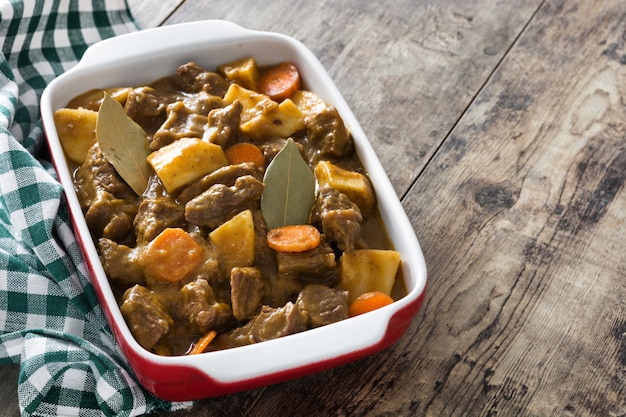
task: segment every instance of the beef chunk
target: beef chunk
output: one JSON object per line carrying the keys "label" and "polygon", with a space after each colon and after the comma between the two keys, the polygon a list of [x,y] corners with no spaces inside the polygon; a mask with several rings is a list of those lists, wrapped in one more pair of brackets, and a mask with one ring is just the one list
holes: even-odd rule
{"label": "beef chunk", "polygon": [[263,304],[268,306],[277,307],[285,305],[286,303],[295,299],[304,286],[302,282],[295,277],[284,275],[270,273],[265,277],[267,283],[263,300]]}
{"label": "beef chunk", "polygon": [[347,292],[342,290],[337,290],[324,285],[312,284],[306,286],[299,295],[296,302],[297,308],[308,316],[310,327],[318,327],[333,323],[345,319],[349,317],[348,311]]}
{"label": "beef chunk", "polygon": [[256,178],[257,180],[262,181],[262,174],[259,168],[252,163],[245,163],[230,165],[220,168],[206,175],[183,188],[178,197],[178,201],[184,204],[216,184],[223,184],[229,187],[234,185],[236,180],[241,176],[250,175]]}
{"label": "beef chunk", "polygon": [[[266,161],[266,165],[270,163],[279,152],[283,149],[287,142],[287,139],[283,138],[271,138],[258,145],[262,152]],[[301,153],[304,155],[306,154],[305,147],[301,142],[295,142],[296,145]]]}
{"label": "beef chunk", "polygon": [[[275,138],[266,141],[259,146],[265,158],[267,164],[272,161],[275,156],[283,149],[287,141],[286,139],[282,138]],[[296,142],[296,144],[300,144]]]}
{"label": "beef chunk", "polygon": [[90,229],[95,232],[96,237],[105,237],[117,241],[124,241],[131,234],[133,221],[136,210],[136,206],[127,200],[116,198],[111,194],[104,191],[98,193],[92,204],[86,212],[85,217]]}
{"label": "beef chunk", "polygon": [[133,198],[138,201],[137,197],[129,186],[123,180],[112,165],[106,159],[101,152],[99,145],[97,143],[89,149],[86,159],[82,166],[77,170],[76,177],[77,186],[81,195],[81,203],[85,203],[86,207],[90,206],[95,198],[95,194],[100,190],[106,191],[116,198],[125,199],[129,199]]}
{"label": "beef chunk", "polygon": [[150,137],[162,124],[166,117],[166,108],[169,103],[169,99],[159,94],[159,92],[152,87],[142,86],[130,90],[128,96],[124,109],[127,115],[141,126]]}
{"label": "beef chunk", "polygon": [[303,252],[276,252],[276,260],[279,275],[284,275],[299,279],[304,282],[322,283],[328,285],[332,285],[336,283],[339,277],[335,255],[332,249],[324,243],[314,249]]}
{"label": "beef chunk", "polygon": [[251,267],[236,267],[231,269],[230,280],[232,308],[235,319],[239,320],[243,320],[251,318],[261,309],[264,286],[262,276],[259,269]]}
{"label": "beef chunk", "polygon": [[169,104],[166,109],[167,117],[165,121],[154,134],[150,143],[150,148],[152,151],[157,150],[177,140],[185,137],[202,138],[207,124],[207,116],[212,109],[221,106],[222,102],[221,98],[204,93],[194,97],[195,99],[188,98]]}
{"label": "beef chunk", "polygon": [[144,283],[143,267],[142,267],[138,256],[137,249],[124,245],[119,244],[109,239],[102,238],[98,241],[100,256],[104,270],[109,278],[120,283],[125,287]]}
{"label": "beef chunk", "polygon": [[231,319],[232,315],[231,309],[228,304],[217,300],[213,291],[208,282],[202,279],[197,280],[186,284],[180,291],[180,301],[173,306],[173,311],[176,318],[186,325],[189,329],[196,333],[203,334],[212,329],[220,329]]}
{"label": "beef chunk", "polygon": [[177,88],[188,93],[196,93],[203,91],[215,96],[223,97],[227,90],[229,85],[228,81],[218,73],[206,71],[205,69],[193,62],[189,62],[179,67],[172,79],[172,84]]}
{"label": "beef chunk", "polygon": [[172,318],[156,295],[144,287],[139,285],[135,285],[127,290],[124,294],[122,304],[120,308],[123,315],[129,326],[131,332],[141,346],[150,351],[162,337],[173,327],[174,323]]}
{"label": "beef chunk", "polygon": [[222,108],[213,109],[209,114],[206,129],[204,133],[203,139],[226,148],[235,142],[239,132],[239,127],[243,106],[239,100],[235,100],[232,104]]}
{"label": "beef chunk", "polygon": [[160,95],[158,91],[151,87],[145,86],[144,86],[131,89],[125,105],[125,110],[127,115],[132,118],[151,117],[160,116],[165,112],[167,104],[168,104],[166,99]]}
{"label": "beef chunk", "polygon": [[184,207],[178,204],[169,197],[165,196],[159,196],[151,199],[144,199],[139,206],[137,215],[134,220],[134,224],[137,241],[137,246],[150,242],[160,233],[167,228],[172,227],[184,227]]}
{"label": "beef chunk", "polygon": [[263,306],[260,312],[251,320],[246,325],[242,326],[220,336],[216,342],[217,348],[223,348],[241,346],[265,341],[304,331],[306,329],[307,317],[291,302],[289,302],[282,307],[276,308],[271,308],[267,306]]}
{"label": "beef chunk", "polygon": [[230,296],[230,290],[229,277],[225,276],[221,272],[217,252],[214,245],[209,242],[203,235],[196,232],[189,233],[194,239],[203,249],[204,257],[202,261],[189,275],[197,280],[201,279],[207,281],[214,293],[217,299],[224,300],[229,300]]}
{"label": "beef chunk", "polygon": [[207,116],[215,109],[219,109],[224,107],[224,102],[220,96],[213,95],[205,91],[202,91],[198,93],[190,96],[183,96],[182,101],[184,105],[189,111],[190,113]]}
{"label": "beef chunk", "polygon": [[222,184],[217,184],[211,187],[207,190],[187,203],[185,207],[185,217],[187,221],[195,225],[212,229],[217,227],[234,216],[236,214],[257,204],[263,190],[264,186],[262,182],[252,176],[244,176],[238,178],[232,187],[228,187]]}
{"label": "beef chunk", "polygon": [[262,269],[276,271],[274,254],[274,250],[269,247],[267,239],[267,226],[260,208],[256,210],[252,210],[255,233],[255,265]]}
{"label": "beef chunk", "polygon": [[97,143],[90,148],[84,164],[76,170],[75,177],[75,185],[78,198],[85,214],[86,221],[95,238],[105,237],[117,241],[121,241],[127,238],[132,232],[132,223],[137,211],[137,206],[139,198],[122,179],[111,164],[104,158]]}
{"label": "beef chunk", "polygon": [[352,139],[337,110],[333,107],[328,107],[323,110],[310,116],[305,119],[305,124],[307,128],[307,136],[309,141],[314,145],[313,150],[315,155],[309,155],[309,159],[314,162],[326,157],[334,157],[338,158],[350,155],[353,150],[353,144]]}
{"label": "beef chunk", "polygon": [[346,251],[352,250],[360,233],[362,218],[361,212],[357,205],[350,201],[346,195],[335,189],[327,187],[317,191],[313,215],[314,222],[320,222],[322,230],[326,237],[331,240],[336,242],[339,249]]}
{"label": "beef chunk", "polygon": [[206,116],[200,115],[189,111],[182,101],[178,101],[167,106],[167,118],[165,121],[154,134],[150,143],[150,150],[155,151],[175,141],[184,137],[200,138],[202,136],[207,119]]}

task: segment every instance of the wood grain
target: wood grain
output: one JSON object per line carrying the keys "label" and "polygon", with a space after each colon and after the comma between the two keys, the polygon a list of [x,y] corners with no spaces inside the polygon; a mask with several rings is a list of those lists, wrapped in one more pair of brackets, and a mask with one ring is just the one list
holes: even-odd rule
{"label": "wood grain", "polygon": [[19,365],[15,364],[8,365],[4,365],[0,366],[0,398],[2,398],[2,408],[0,411],[0,415],[4,417],[16,417],[20,415],[20,412],[17,393],[16,389],[19,375]]}
{"label": "wood grain", "polygon": [[330,74],[352,109],[375,148],[398,194],[402,196],[434,153],[537,8],[539,1],[501,1],[495,2],[425,1],[405,0],[390,2],[337,1],[329,0],[315,1],[268,2],[261,6],[254,0],[233,2],[186,2],[167,20],[167,24],[203,19],[225,19],[248,28],[281,32],[300,40],[315,53]]}
{"label": "wood grain", "polygon": [[405,382],[415,378],[426,382],[417,395],[421,415],[487,415],[491,413],[536,416],[560,415],[593,416],[623,415],[626,408],[624,370],[624,327],[626,254],[624,250],[626,203],[623,187],[626,176],[624,35],[626,28],[623,5],[616,3],[598,7],[581,2],[546,2],[409,193],[404,203],[422,239],[430,271],[429,297],[421,322],[407,339],[425,342],[410,349],[414,359]]}
{"label": "wood grain", "polygon": [[155,1],[133,0],[126,0],[135,20],[141,29],[147,29],[159,26],[186,0],[161,0]]}

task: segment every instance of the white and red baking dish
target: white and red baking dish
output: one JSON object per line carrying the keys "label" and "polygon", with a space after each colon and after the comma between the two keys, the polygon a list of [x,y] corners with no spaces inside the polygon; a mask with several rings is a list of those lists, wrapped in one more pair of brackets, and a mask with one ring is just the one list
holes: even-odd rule
{"label": "white and red baking dish", "polygon": [[[81,245],[97,295],[117,341],[140,382],[146,389],[162,399],[179,401],[213,397],[287,380],[350,362],[388,347],[404,334],[423,302],[427,283],[425,261],[415,233],[387,176],[366,136],[344,99],[319,61],[302,43],[282,34],[248,30],[227,21],[208,20],[151,29],[117,37],[97,43],[88,49],[79,64],[50,83],[41,97],[41,114],[53,161],[65,191],[76,234]],[[173,73],[180,64],[193,61],[208,69],[246,56],[254,56],[260,65],[291,61],[298,67],[306,87],[337,108],[353,136],[357,153],[368,172],[376,193],[380,211],[395,249],[401,254],[401,267],[407,294],[396,302],[372,312],[319,328],[261,343],[198,355],[169,357],[156,355],[144,349],[136,342],[123,318],[100,261],[74,190],[71,172],[56,132],[53,116],[55,110],[64,106],[74,97],[90,89],[144,84]]]}

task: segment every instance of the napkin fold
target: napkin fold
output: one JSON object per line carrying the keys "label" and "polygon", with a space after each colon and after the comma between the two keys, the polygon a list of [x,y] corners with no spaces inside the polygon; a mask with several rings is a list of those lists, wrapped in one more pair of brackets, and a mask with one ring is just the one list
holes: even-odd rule
{"label": "napkin fold", "polygon": [[51,80],[76,64],[89,45],[100,40],[139,29],[124,0],[2,0],[0,4],[0,39],[3,45],[0,60],[0,363],[20,363],[20,371],[17,389],[20,409],[23,416],[53,416],[64,415],[87,416],[134,416],[162,410],[171,410],[188,407],[192,403],[171,403],[159,400],[141,387],[116,343],[98,302],[76,239],[63,198],[63,190],[49,161],[39,115],[39,99],[43,90]]}

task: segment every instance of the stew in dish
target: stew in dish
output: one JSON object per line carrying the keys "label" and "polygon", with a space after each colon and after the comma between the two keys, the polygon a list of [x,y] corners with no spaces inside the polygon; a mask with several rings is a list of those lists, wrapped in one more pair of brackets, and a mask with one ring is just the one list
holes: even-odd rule
{"label": "stew in dish", "polygon": [[209,70],[191,62],[181,65],[174,74],[142,86],[91,90],[77,97],[55,113],[55,124],[68,159],[74,164],[75,189],[103,265],[130,330],[141,347],[161,355],[180,355],[204,352],[261,342],[337,322],[393,301],[401,285],[400,258],[387,237],[369,177],[356,153],[352,137],[337,110],[303,86],[298,69],[291,63],[260,67],[253,58],[247,58]]}

